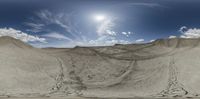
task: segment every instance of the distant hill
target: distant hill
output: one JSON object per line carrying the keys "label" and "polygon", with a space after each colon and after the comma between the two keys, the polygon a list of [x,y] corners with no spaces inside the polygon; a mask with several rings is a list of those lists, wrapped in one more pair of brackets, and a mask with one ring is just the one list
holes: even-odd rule
{"label": "distant hill", "polygon": [[4,36],[0,37],[0,46],[14,46],[22,48],[32,48],[32,46],[27,44],[22,41],[9,36]]}

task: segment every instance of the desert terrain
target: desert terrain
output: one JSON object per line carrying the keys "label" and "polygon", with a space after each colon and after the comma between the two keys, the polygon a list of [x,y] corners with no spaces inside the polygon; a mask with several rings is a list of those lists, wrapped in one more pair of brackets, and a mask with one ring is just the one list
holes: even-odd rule
{"label": "desert terrain", "polygon": [[0,97],[13,99],[18,98],[24,99],[28,97],[35,99],[63,99],[68,97],[70,99],[134,99],[143,99],[137,97],[143,97],[151,99],[156,98],[198,98],[200,94],[200,71],[200,39],[185,39],[181,38],[165,39],[159,39],[151,43],[137,44],[126,44],[128,45],[118,44],[111,46],[85,47],[78,46],[74,48],[35,48],[19,40],[6,36],[0,38]]}

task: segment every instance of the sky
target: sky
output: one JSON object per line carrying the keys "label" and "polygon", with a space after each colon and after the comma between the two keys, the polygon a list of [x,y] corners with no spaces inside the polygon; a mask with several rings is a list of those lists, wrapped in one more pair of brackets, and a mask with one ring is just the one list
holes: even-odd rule
{"label": "sky", "polygon": [[121,44],[142,43],[151,42],[157,39],[164,38],[200,38],[200,1],[196,0],[0,0],[0,36],[10,36],[28,43],[36,47],[42,48],[45,47],[54,47],[65,48],[79,46],[108,46],[116,44]]}

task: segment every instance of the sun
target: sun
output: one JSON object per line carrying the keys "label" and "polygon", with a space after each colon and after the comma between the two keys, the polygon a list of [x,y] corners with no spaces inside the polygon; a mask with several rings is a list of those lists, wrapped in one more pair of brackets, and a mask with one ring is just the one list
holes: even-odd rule
{"label": "sun", "polygon": [[94,17],[95,21],[100,22],[105,20],[106,19],[105,15],[95,15]]}

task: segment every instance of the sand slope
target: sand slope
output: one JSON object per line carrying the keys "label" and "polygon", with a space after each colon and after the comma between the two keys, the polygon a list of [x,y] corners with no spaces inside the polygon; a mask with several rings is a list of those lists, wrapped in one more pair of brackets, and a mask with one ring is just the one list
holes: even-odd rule
{"label": "sand slope", "polygon": [[200,65],[200,52],[200,39],[182,39],[178,38],[172,39],[160,39],[151,43],[143,44],[136,44],[122,45],[118,44],[113,46],[103,47],[77,47],[70,49],[62,49],[50,48],[40,49],[34,48],[18,40],[8,37],[1,37],[0,42],[0,91],[1,95],[29,96],[33,95],[54,96],[67,96],[71,95],[89,97],[133,97],[137,96],[148,97],[197,97],[200,92],[199,83],[200,79],[199,75]]}
{"label": "sand slope", "polygon": [[0,94],[3,95],[25,94],[28,93],[42,93],[40,94],[46,93],[54,86],[56,82],[55,78],[60,72],[59,64],[60,64],[56,57],[51,56],[46,54],[44,54],[18,40],[8,37],[4,37],[0,38],[0,77]]}

